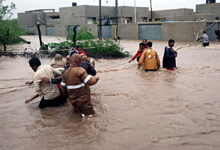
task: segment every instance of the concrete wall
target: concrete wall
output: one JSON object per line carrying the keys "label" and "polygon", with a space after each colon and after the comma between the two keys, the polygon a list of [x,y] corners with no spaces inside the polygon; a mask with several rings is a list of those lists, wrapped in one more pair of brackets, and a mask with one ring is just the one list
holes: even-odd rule
{"label": "concrete wall", "polygon": [[214,3],[212,4],[207,4],[197,5],[196,8],[196,18],[197,20],[201,19],[205,19],[209,21],[212,21],[216,19],[216,17],[219,17],[220,19],[220,3]]}
{"label": "concrete wall", "polygon": [[[138,24],[130,23],[132,24],[119,24],[118,29],[119,32],[118,33],[119,37],[123,39],[138,39]],[[115,31],[113,26],[113,34],[114,36],[114,31]]]}
{"label": "concrete wall", "polygon": [[36,13],[18,13],[18,20],[19,26],[25,27],[29,26],[33,26],[36,25],[37,21],[37,17]]}
{"label": "concrete wall", "polygon": [[200,31],[200,34],[203,31],[206,24],[205,22],[174,22],[172,23],[163,23],[162,26],[162,40],[166,40],[173,39],[177,41],[194,41],[196,38],[198,32]]}
{"label": "concrete wall", "polygon": [[195,17],[194,14],[193,9],[187,9],[183,8],[185,9],[175,9],[167,10],[153,11],[153,16],[154,20],[156,18],[165,18],[166,21],[193,21]]}
{"label": "concrete wall", "polygon": [[60,22],[61,24],[66,26],[71,25],[75,25],[86,24],[86,20],[87,18],[85,16],[85,7],[80,6],[78,7],[69,7],[61,8],[59,9],[60,15]]}

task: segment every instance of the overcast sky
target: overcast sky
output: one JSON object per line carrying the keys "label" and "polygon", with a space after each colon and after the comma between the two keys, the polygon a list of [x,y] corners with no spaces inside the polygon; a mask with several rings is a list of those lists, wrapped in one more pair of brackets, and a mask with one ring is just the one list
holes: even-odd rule
{"label": "overcast sky", "polygon": [[[19,12],[23,12],[27,10],[40,9],[48,9],[46,8],[52,9],[56,9],[56,11],[58,11],[60,7],[67,7],[72,5],[72,2],[77,2],[78,5],[97,5],[99,4],[99,0],[6,0],[6,3],[14,2],[16,5],[16,11],[15,9],[13,18],[17,17],[17,13]],[[207,1],[205,0],[152,0],[153,6],[153,10],[173,9],[178,8],[190,8],[195,9],[196,4],[203,4]],[[119,6],[134,6],[134,2],[135,0],[118,0]],[[136,7],[137,6],[145,7],[149,7],[150,5],[150,0],[136,0]],[[106,6],[111,6],[115,5],[115,0],[102,0],[102,4]],[[217,0],[219,4],[220,0]]]}

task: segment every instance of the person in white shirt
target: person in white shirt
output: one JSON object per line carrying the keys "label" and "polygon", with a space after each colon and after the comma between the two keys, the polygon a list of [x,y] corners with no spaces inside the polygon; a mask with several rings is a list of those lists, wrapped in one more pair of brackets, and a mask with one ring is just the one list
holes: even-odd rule
{"label": "person in white shirt", "polygon": [[34,100],[36,98],[40,96],[42,96],[42,98],[39,104],[39,107],[42,109],[48,107],[63,106],[63,105],[65,102],[65,98],[64,98],[61,96],[58,88],[57,85],[49,83],[46,83],[42,82],[42,78],[44,78],[46,77],[50,79],[54,78],[55,75],[61,75],[61,72],[55,69],[48,65],[41,65],[41,63],[39,59],[35,57],[29,60],[29,62],[30,67],[31,67],[35,73],[34,76],[34,83],[35,91],[38,93],[30,99],[25,102],[27,104]]}

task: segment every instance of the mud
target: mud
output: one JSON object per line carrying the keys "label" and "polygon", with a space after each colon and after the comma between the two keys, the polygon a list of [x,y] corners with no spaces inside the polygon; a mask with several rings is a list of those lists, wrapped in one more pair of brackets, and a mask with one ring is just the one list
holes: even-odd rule
{"label": "mud", "polygon": [[[68,106],[60,108],[50,108],[43,110],[39,110],[38,105],[40,99],[37,99],[28,105],[24,104],[25,100],[31,97],[34,93],[33,87],[24,86],[25,81],[32,79],[33,72],[28,65],[28,59],[19,57],[14,58],[4,57],[0,57],[0,149],[27,150],[31,149],[36,150],[47,150],[78,149],[82,150],[87,149],[95,150],[100,149],[113,150],[111,149],[130,150],[139,149],[162,150],[208,150],[206,149],[218,150],[220,146],[220,83],[220,43],[211,43],[210,48],[204,48],[198,43],[188,48],[179,50],[178,54],[177,63],[178,69],[174,72],[170,72],[163,69],[157,72],[146,72],[137,69],[137,63],[134,62],[130,64],[126,63],[130,58],[115,60],[98,60],[96,67],[99,70],[100,82],[92,88],[92,100],[96,113],[95,117],[87,119],[81,119],[79,116],[72,113],[72,109]],[[134,54],[138,47],[138,41],[131,41],[125,40],[120,42],[125,50]],[[160,60],[162,60],[164,47],[167,42],[154,42],[153,48],[158,51]],[[42,58],[42,64],[50,64],[54,60]],[[176,47],[181,47],[189,43],[176,43]],[[25,37],[30,40],[37,41],[37,37]],[[33,41],[29,48],[35,49],[35,45]],[[24,44],[15,47],[18,49],[28,45]],[[48,39],[49,40],[56,40],[56,38]]]}

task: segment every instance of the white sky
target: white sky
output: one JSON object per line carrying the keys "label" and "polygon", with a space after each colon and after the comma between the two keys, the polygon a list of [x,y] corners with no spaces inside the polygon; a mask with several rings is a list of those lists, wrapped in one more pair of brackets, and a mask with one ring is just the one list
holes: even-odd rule
{"label": "white sky", "polygon": [[[60,7],[68,7],[72,5],[72,2],[77,2],[78,5],[97,5],[99,4],[99,0],[6,0],[5,4],[6,3],[14,2],[16,5],[16,9],[14,12],[13,18],[16,18],[18,12],[23,12],[27,10],[40,9],[56,9],[56,11],[58,11]],[[205,0],[152,0],[153,6],[153,10],[173,9],[178,8],[190,8],[195,9],[196,4],[203,4],[207,1]],[[118,0],[119,6],[134,6],[134,2],[135,0]],[[149,7],[150,5],[150,0],[136,0],[136,7],[137,6],[146,7],[144,6]],[[112,6],[115,5],[115,0],[102,0],[102,5],[108,6]],[[220,1],[220,0],[215,0],[219,3]]]}

